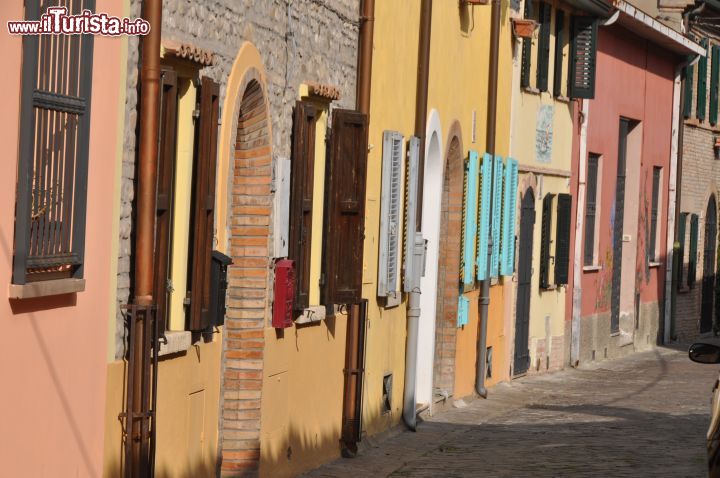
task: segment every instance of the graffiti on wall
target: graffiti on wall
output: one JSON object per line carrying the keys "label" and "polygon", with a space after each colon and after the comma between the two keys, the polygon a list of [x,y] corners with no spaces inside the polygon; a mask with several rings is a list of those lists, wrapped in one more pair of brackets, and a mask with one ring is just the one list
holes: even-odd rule
{"label": "graffiti on wall", "polygon": [[536,126],[536,161],[544,163],[550,163],[552,159],[553,122],[554,108],[550,105],[541,105],[538,110]]}

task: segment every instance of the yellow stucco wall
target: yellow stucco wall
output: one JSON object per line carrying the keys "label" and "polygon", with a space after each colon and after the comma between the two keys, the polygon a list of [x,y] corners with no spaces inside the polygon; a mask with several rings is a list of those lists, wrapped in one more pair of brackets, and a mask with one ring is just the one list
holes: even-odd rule
{"label": "yellow stucco wall", "polygon": [[[559,287],[555,290],[541,291],[539,285],[539,265],[542,217],[542,201],[546,194],[556,194],[553,204],[553,223],[551,229],[551,257],[554,255],[557,194],[570,193],[569,176],[571,165],[573,124],[572,119],[573,103],[565,98],[555,98],[552,93],[555,70],[555,14],[559,3],[554,1],[550,33],[550,55],[548,73],[548,92],[539,92],[535,89],[537,60],[538,30],[534,35],[531,59],[530,89],[521,89],[520,84],[520,72],[522,61],[522,43],[516,42],[512,88],[513,99],[511,156],[520,162],[519,193],[523,194],[528,184],[534,188],[536,217],[533,238],[533,264],[534,272],[531,282],[531,299],[529,332],[530,370],[538,370],[538,359],[540,363],[539,371],[545,370],[548,364],[545,356],[537,356],[539,342],[545,341],[547,355],[563,354],[563,350],[552,350],[552,339],[563,337],[565,332],[565,287]],[[548,162],[541,161],[536,150],[536,138],[538,134],[538,112],[543,107],[552,109],[552,151]],[[565,41],[563,47],[562,94],[567,95],[567,77],[569,52],[568,35],[568,16],[565,25]],[[514,314],[516,297],[514,283],[510,299],[513,316],[509,324],[514,332]],[[520,195],[518,195],[517,225],[520,219]],[[550,268],[551,282],[555,274],[552,262]],[[508,360],[514,347],[507,349]]]}
{"label": "yellow stucco wall", "polygon": [[[222,337],[220,333],[214,334],[212,342],[193,345],[185,352],[161,358],[159,362],[158,380],[156,474],[157,478],[184,477],[214,477],[217,457],[220,389]],[[105,422],[104,469],[103,475],[107,478],[122,477],[122,427],[117,414],[124,412],[123,398],[125,390],[126,361],[114,361],[107,365],[107,393]]]}

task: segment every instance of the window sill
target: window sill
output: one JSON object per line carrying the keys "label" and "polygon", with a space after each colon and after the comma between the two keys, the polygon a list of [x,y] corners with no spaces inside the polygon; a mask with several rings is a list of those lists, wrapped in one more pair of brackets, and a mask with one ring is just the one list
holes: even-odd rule
{"label": "window sill", "polygon": [[522,90],[527,93],[540,96],[541,95],[541,91],[539,89],[532,87],[528,87],[523,87]]}
{"label": "window sill", "polygon": [[586,272],[596,272],[602,270],[602,266],[600,265],[592,265],[588,266],[583,266],[583,271]]}
{"label": "window sill", "polygon": [[540,290],[542,291],[553,291],[558,289],[558,286],[554,284],[551,284],[546,287],[542,287],[541,285]]}
{"label": "window sill", "polygon": [[648,263],[649,268],[657,268],[661,266],[662,264],[663,263],[659,262],[652,261]]}
{"label": "window sill", "polygon": [[303,310],[302,314],[295,320],[295,324],[299,325],[320,322],[326,318],[326,306],[312,306]]}
{"label": "window sill", "polygon": [[160,342],[160,349],[158,355],[160,357],[168,355],[187,351],[192,346],[192,335],[190,331],[166,331],[164,335],[166,340]]}
{"label": "window sill", "polygon": [[566,96],[561,95],[559,96],[555,96],[555,100],[560,102],[568,104],[572,102],[572,99]]}
{"label": "window sill", "polygon": [[41,281],[24,284],[10,284],[8,293],[10,299],[27,299],[81,292],[85,290],[85,279],[57,279],[55,280]]}

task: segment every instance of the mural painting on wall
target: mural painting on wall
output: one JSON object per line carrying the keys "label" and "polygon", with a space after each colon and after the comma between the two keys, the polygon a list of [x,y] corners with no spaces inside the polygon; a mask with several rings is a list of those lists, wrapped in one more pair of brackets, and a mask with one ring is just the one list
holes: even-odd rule
{"label": "mural painting on wall", "polygon": [[544,163],[550,163],[552,158],[553,121],[554,108],[550,105],[543,105],[538,109],[536,133],[536,161]]}

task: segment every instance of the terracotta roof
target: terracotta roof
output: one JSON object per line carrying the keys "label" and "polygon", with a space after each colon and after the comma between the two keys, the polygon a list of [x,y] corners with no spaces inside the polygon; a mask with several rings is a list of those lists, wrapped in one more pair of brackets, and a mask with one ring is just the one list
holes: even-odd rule
{"label": "terracotta roof", "polygon": [[170,40],[162,40],[162,46],[165,52],[179,58],[194,62],[203,66],[209,66],[213,64],[214,56],[212,52],[198,47],[189,43]]}

